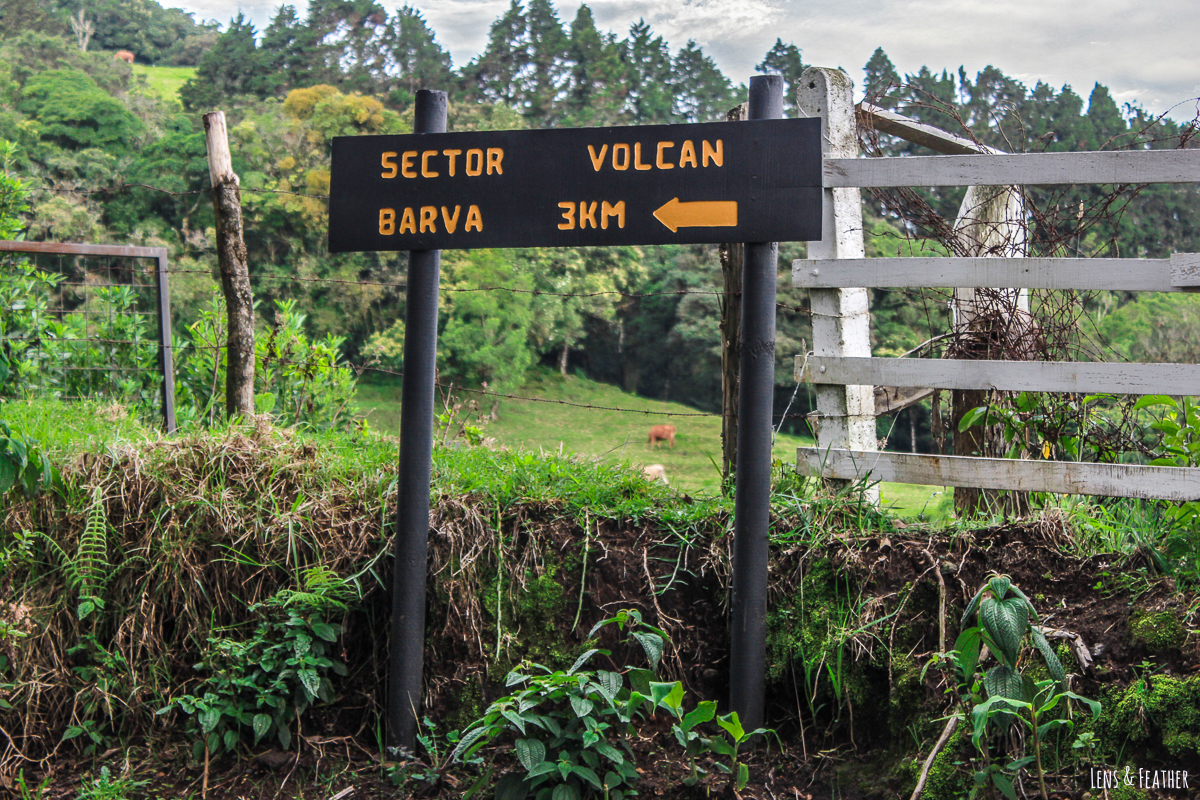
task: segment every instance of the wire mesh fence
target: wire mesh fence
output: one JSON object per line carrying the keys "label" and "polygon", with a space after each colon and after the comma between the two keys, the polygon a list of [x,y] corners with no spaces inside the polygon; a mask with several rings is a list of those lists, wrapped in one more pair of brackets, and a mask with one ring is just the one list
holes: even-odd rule
{"label": "wire mesh fence", "polygon": [[51,397],[65,401],[86,400],[116,402],[134,406],[174,429],[174,382],[170,331],[166,281],[166,252],[160,248],[18,242],[0,242],[0,387],[0,395],[10,397]]}

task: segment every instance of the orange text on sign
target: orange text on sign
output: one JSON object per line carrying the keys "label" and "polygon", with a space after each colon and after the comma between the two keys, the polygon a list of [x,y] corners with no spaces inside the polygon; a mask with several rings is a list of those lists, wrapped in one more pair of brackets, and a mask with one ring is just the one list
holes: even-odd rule
{"label": "orange text on sign", "polygon": [[411,179],[440,177],[444,171],[450,178],[463,174],[470,177],[485,175],[503,175],[504,152],[503,148],[472,148],[467,150],[455,149],[434,150],[386,151],[381,153],[382,179],[401,177]]}
{"label": "orange text on sign", "polygon": [[594,170],[599,172],[607,168],[617,171],[635,170],[642,171],[655,169],[664,170],[679,168],[723,167],[725,157],[723,140],[717,139],[714,143],[702,139],[698,150],[695,142],[689,139],[677,144],[673,141],[660,141],[651,146],[639,142],[593,145],[587,145],[589,158]]}
{"label": "orange text on sign", "polygon": [[[440,223],[440,231],[451,234],[459,230],[460,220],[462,216],[462,205],[455,205],[452,210],[446,206],[439,207],[425,206],[416,208],[408,207],[401,209],[399,213],[393,208],[381,208],[379,212],[378,234],[388,236],[396,234],[438,233]],[[483,231],[482,215],[477,205],[470,205],[462,222],[462,232]]]}

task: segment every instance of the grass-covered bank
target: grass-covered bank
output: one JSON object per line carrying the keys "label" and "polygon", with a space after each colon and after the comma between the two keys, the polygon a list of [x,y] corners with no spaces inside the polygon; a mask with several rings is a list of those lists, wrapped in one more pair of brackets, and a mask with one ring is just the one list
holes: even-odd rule
{"label": "grass-covered bank", "polygon": [[[661,463],[672,486],[693,494],[716,494],[720,488],[721,422],[719,415],[702,414],[684,403],[652,400],[576,374],[564,379],[556,372],[545,370],[535,374],[535,379],[508,394],[532,399],[497,398],[461,392],[454,396],[460,403],[475,400],[480,410],[471,419],[484,415],[483,432],[505,446],[545,452],[577,454],[612,464],[626,462],[639,466]],[[356,400],[358,410],[376,429],[394,434],[399,432],[400,382],[370,377],[359,382]],[[950,515],[943,488],[884,483],[880,488],[885,504],[902,516],[944,520]],[[784,464],[795,464],[797,447],[813,445],[812,437],[778,434],[772,456]],[[674,448],[662,443],[652,446],[646,441],[650,426],[669,423],[677,428]]]}
{"label": "grass-covered bank", "polygon": [[[127,796],[163,797],[200,793],[206,761],[212,796],[271,796],[296,768],[290,793],[331,796],[351,783],[373,794],[460,796],[484,774],[480,797],[516,766],[511,737],[500,735],[481,766],[444,764],[448,740],[508,692],[504,676],[526,658],[563,670],[593,643],[614,651],[596,665],[617,672],[640,657],[610,627],[590,638],[591,625],[628,607],[671,637],[656,678],[680,682],[685,710],[710,699],[726,712],[730,509],[726,500],[694,500],[625,468],[566,456],[474,447],[439,447],[435,457],[426,679],[427,747],[402,766],[379,766],[379,721],[385,665],[395,441],[375,434],[311,434],[266,426],[231,426],[169,439],[122,420],[105,435],[100,408],[4,405],[0,414],[43,432],[63,475],[63,489],[32,500],[10,497],[4,508],[0,543],[1,705],[0,775],[61,776],[104,756],[115,775],[131,757],[131,780],[170,775]],[[1086,669],[1055,639],[1079,693],[1105,702],[1101,718],[1045,746],[1052,786],[1073,790],[1090,763],[1189,768],[1197,760],[1200,724],[1179,705],[1196,690],[1195,597],[1145,573],[1145,551],[1077,553],[1079,533],[1063,515],[983,530],[906,527],[860,504],[852,491],[835,497],[781,474],[774,500],[768,658],[769,721],[780,744],[749,751],[747,797],[793,796],[894,797],[911,792],[916,768],[937,737],[947,708],[942,672],[921,669],[942,643],[952,647],[966,603],[992,570],[1008,573],[1027,594],[1046,625],[1078,636],[1095,659]],[[639,722],[631,746],[643,796],[689,797],[687,757],[673,736],[667,710]],[[980,754],[959,737],[930,777],[926,797],[954,797],[969,790]],[[700,790],[726,791],[719,753],[702,752]],[[1091,731],[1090,751],[1074,748],[1075,734]],[[255,771],[278,757],[288,769]]]}

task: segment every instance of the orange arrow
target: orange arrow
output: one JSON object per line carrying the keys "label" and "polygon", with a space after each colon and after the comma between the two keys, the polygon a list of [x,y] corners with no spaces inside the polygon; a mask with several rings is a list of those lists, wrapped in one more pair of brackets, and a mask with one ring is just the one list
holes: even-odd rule
{"label": "orange arrow", "polygon": [[676,197],[653,212],[655,218],[673,232],[682,227],[728,227],[737,225],[737,201],[708,201],[682,202]]}

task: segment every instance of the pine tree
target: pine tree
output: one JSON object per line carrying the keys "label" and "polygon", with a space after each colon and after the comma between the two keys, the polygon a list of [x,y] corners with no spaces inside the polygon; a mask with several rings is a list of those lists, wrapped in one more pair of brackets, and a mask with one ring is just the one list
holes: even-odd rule
{"label": "pine tree", "polygon": [[1089,98],[1087,117],[1092,126],[1094,139],[1090,149],[1108,149],[1121,144],[1117,139],[1129,131],[1126,121],[1106,87],[1097,82]]}
{"label": "pine tree", "polygon": [[792,43],[785,44],[778,37],[776,42],[755,69],[762,73],[782,75],[787,85],[784,92],[784,108],[786,116],[797,116],[796,92],[800,78],[805,68],[801,55],[801,50]]}
{"label": "pine tree", "polygon": [[885,108],[894,108],[898,101],[892,94],[903,85],[901,78],[892,61],[881,48],[877,48],[864,67],[864,96],[876,105]]}
{"label": "pine tree", "polygon": [[527,21],[519,0],[511,0],[509,10],[492,24],[487,45],[484,52],[463,71],[468,94],[473,99],[502,103],[522,110],[522,82],[529,67],[528,28]]}
{"label": "pine tree", "polygon": [[569,70],[567,62],[569,42],[550,0],[530,0],[526,16],[529,60],[529,69],[522,86],[522,92],[526,116],[537,125],[544,126],[553,122],[559,113],[560,94],[566,89]]}
{"label": "pine tree", "polygon": [[180,90],[180,96],[185,108],[191,111],[206,111],[224,99],[235,95],[260,94],[264,89],[265,68],[256,44],[256,30],[240,11],[211,49],[205,53],[195,74]]}
{"label": "pine tree", "polygon": [[387,82],[386,72],[388,31],[387,14],[382,5],[372,0],[310,0],[307,25],[317,33],[325,82],[347,89],[371,94]]}
{"label": "pine tree", "polygon": [[313,31],[302,22],[294,6],[280,5],[274,18],[264,33],[259,51],[264,64],[264,89],[266,94],[280,96],[293,88],[307,86],[319,82],[313,76],[317,41]]}
{"label": "pine tree", "polygon": [[673,66],[667,45],[661,36],[654,35],[643,18],[631,26],[629,39],[625,43],[624,59],[629,71],[628,78],[629,95],[627,99],[627,110],[635,124],[664,123],[672,121],[672,108],[674,91]]}
{"label": "pine tree", "polygon": [[571,125],[612,125],[619,120],[625,93],[625,68],[621,57],[622,49],[613,34],[598,32],[590,9],[585,3],[579,9],[571,25],[567,56],[568,71],[564,115],[564,121]]}
{"label": "pine tree", "polygon": [[388,98],[390,103],[398,107],[406,107],[412,103],[418,90],[424,88],[450,91],[454,80],[450,55],[435,40],[435,35],[420,12],[411,6],[405,5],[397,11],[390,22],[387,40],[387,73],[394,76]]}
{"label": "pine tree", "polygon": [[723,121],[726,113],[735,103],[731,82],[693,40],[689,40],[674,59],[674,82],[676,87],[673,112],[676,117],[687,122]]}

